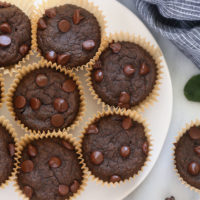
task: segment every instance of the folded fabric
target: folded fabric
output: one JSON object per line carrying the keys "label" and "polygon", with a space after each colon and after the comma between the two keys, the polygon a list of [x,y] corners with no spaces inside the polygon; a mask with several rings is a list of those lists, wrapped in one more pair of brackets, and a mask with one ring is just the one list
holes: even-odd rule
{"label": "folded fabric", "polygon": [[140,14],[143,18],[154,30],[158,32],[164,37],[170,40],[187,56],[200,68],[200,1],[196,0],[136,0],[136,6]]}

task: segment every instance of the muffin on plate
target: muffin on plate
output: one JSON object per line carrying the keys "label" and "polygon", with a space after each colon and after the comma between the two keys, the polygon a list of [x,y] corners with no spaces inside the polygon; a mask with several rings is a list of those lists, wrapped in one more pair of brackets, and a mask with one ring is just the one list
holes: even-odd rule
{"label": "muffin on plate", "polygon": [[97,103],[102,103],[104,107],[107,106],[107,107],[111,106],[128,109],[133,109],[137,111],[142,111],[157,100],[162,71],[161,58],[162,54],[159,48],[152,44],[144,38],[126,33],[120,32],[121,33],[110,34],[99,58],[88,70],[87,77],[88,77],[87,82],[90,90]]}
{"label": "muffin on plate", "polygon": [[69,72],[64,72],[58,68],[52,68],[51,64],[48,65],[44,64],[36,64],[29,67],[24,67],[21,72],[16,78],[10,90],[9,94],[8,107],[12,114],[21,126],[35,133],[49,132],[61,130],[69,128],[73,126],[80,121],[83,113],[84,108],[82,87],[81,87],[77,77],[73,73]]}
{"label": "muffin on plate", "polygon": [[28,16],[19,8],[16,6],[9,3],[4,2],[0,2],[0,67],[9,68],[14,65],[19,63],[18,62],[20,61],[28,54],[31,47],[31,23]]}
{"label": "muffin on plate", "polygon": [[147,160],[149,153],[149,148],[150,144],[149,137],[147,134],[148,131],[140,119],[137,118],[137,114],[132,115],[120,113],[105,112],[107,113],[103,113],[90,122],[83,134],[81,142],[81,150],[84,161],[88,169],[93,176],[104,183],[114,183],[126,180],[137,175],[144,165]]}
{"label": "muffin on plate", "polygon": [[134,43],[130,42],[114,42],[109,44],[109,47],[104,50],[99,59],[94,66],[94,68],[91,72],[91,77],[92,85],[96,93],[102,100],[102,101],[111,106],[119,107],[127,109],[137,105],[143,101],[150,94],[154,87],[157,75],[156,63],[151,55],[144,49],[138,45]]}
{"label": "muffin on plate", "polygon": [[60,6],[50,8],[45,10],[42,17],[38,20],[37,27],[37,38],[38,48],[42,55],[46,60],[50,61],[59,65],[66,66],[66,68],[72,68],[80,66],[85,65],[93,58],[94,58],[101,44],[101,28],[99,23],[96,17],[91,13],[87,10],[81,7],[74,5],[69,4],[65,4]]}
{"label": "muffin on plate", "polygon": [[5,186],[13,175],[14,172],[15,156],[16,143],[17,143],[16,135],[14,131],[11,127],[8,122],[4,117],[0,117],[0,136],[1,140],[0,145],[0,163],[1,167],[0,174],[0,187]]}
{"label": "muffin on plate", "polygon": [[68,199],[80,193],[85,183],[85,176],[80,163],[79,156],[77,153],[76,144],[73,143],[69,136],[63,137],[61,133],[57,135],[45,137],[35,137],[32,135],[29,137],[23,138],[22,142],[20,145],[22,150],[18,149],[18,165],[16,177],[17,187],[17,191],[21,193],[30,199],[44,200],[45,199],[56,199],[63,200]]}

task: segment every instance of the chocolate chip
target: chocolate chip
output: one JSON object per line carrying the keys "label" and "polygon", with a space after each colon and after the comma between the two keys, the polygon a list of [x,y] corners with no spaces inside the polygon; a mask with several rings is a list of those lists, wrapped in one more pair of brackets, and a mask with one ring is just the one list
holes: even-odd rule
{"label": "chocolate chip", "polygon": [[75,179],[73,183],[70,187],[70,189],[72,193],[76,193],[78,190],[80,186],[79,182],[76,180]]}
{"label": "chocolate chip", "polygon": [[104,158],[103,154],[99,151],[95,151],[91,153],[90,158],[91,162],[96,165],[98,165],[102,163],[104,159]]}
{"label": "chocolate chip", "polygon": [[140,68],[140,75],[144,75],[148,74],[150,70],[148,66],[147,67],[146,63],[143,63]]}
{"label": "chocolate chip", "polygon": [[15,145],[12,143],[11,142],[8,146],[9,148],[9,152],[12,158],[14,156],[15,152]]}
{"label": "chocolate chip", "polygon": [[82,19],[84,19],[84,17],[80,15],[80,9],[76,9],[74,12],[73,17],[73,22],[75,25],[79,24]]}
{"label": "chocolate chip", "polygon": [[175,199],[172,195],[171,197],[165,198],[165,200],[175,200]]}
{"label": "chocolate chip", "polygon": [[31,98],[30,101],[30,105],[33,111],[34,110],[38,110],[40,108],[41,104],[40,100],[37,98]]}
{"label": "chocolate chip", "polygon": [[191,129],[190,127],[189,134],[191,139],[196,139],[194,140],[200,139],[200,128],[198,127],[192,127]]}
{"label": "chocolate chip", "polygon": [[194,152],[198,154],[199,157],[200,155],[200,146],[198,146],[194,148]]}
{"label": "chocolate chip", "polygon": [[147,140],[146,143],[145,141],[142,147],[143,153],[146,155],[148,155],[148,151],[149,149]]}
{"label": "chocolate chip", "polygon": [[95,41],[93,40],[86,40],[88,41],[84,41],[82,45],[83,49],[84,49],[88,51],[92,50],[95,46]]}
{"label": "chocolate chip", "polygon": [[57,56],[57,55],[54,51],[50,51],[46,53],[45,57],[47,60],[53,62],[51,63],[56,62]]}
{"label": "chocolate chip", "polygon": [[100,70],[96,70],[94,73],[94,78],[96,82],[101,82],[102,81],[104,76],[103,77],[103,73],[102,70],[98,69]]}
{"label": "chocolate chip", "polygon": [[125,158],[126,157],[128,157],[129,156],[131,151],[129,146],[122,146],[120,150],[120,155]]}
{"label": "chocolate chip", "polygon": [[69,21],[65,20],[62,20],[58,23],[58,27],[60,31],[64,33],[69,31],[69,30],[71,26]]}
{"label": "chocolate chip", "polygon": [[17,109],[21,109],[21,108],[25,107],[26,103],[26,100],[24,96],[17,96],[15,99],[14,104]]}
{"label": "chocolate chip", "polygon": [[122,123],[122,127],[126,130],[130,129],[133,125],[133,122],[131,118],[129,117],[127,117],[123,119]]}
{"label": "chocolate chip", "polygon": [[100,60],[96,61],[93,68],[95,69],[99,69],[102,68],[102,65]]}
{"label": "chocolate chip", "polygon": [[119,101],[120,102],[124,104],[129,104],[130,102],[130,95],[126,92],[121,92],[120,96]]}
{"label": "chocolate chip", "polygon": [[114,175],[110,177],[110,182],[116,183],[114,182],[120,182],[121,180],[120,176],[116,175]]}
{"label": "chocolate chip", "polygon": [[60,195],[63,196],[67,195],[69,192],[69,187],[66,185],[59,185],[59,186],[58,190]]}
{"label": "chocolate chip", "polygon": [[87,134],[97,134],[98,133],[98,129],[96,125],[92,124],[91,126],[90,124],[87,130]]}
{"label": "chocolate chip", "polygon": [[65,65],[69,62],[70,58],[71,57],[69,53],[64,53],[66,54],[58,55],[57,62],[58,64],[63,66],[64,65]]}
{"label": "chocolate chip", "polygon": [[45,87],[48,83],[48,77],[44,74],[38,74],[36,77],[36,84],[40,87]]}
{"label": "chocolate chip", "polygon": [[22,56],[25,56],[28,52],[29,48],[27,44],[24,44],[20,46],[19,51]]}
{"label": "chocolate chip", "polygon": [[11,38],[10,37],[5,35],[1,35],[0,38],[0,46],[5,47],[9,46],[11,43]]}
{"label": "chocolate chip", "polygon": [[32,172],[32,171],[34,167],[33,162],[31,160],[28,160],[24,161],[21,165],[21,170],[26,173],[31,172]]}
{"label": "chocolate chip", "polygon": [[59,112],[66,112],[68,109],[68,104],[65,99],[60,98],[56,98],[54,101],[54,109],[58,111]]}
{"label": "chocolate chip", "polygon": [[33,145],[29,144],[28,147],[28,152],[29,156],[34,157],[36,157],[37,153],[37,150]]}
{"label": "chocolate chip", "polygon": [[11,26],[7,23],[6,22],[0,25],[0,30],[4,33],[11,33],[12,29],[11,31]]}
{"label": "chocolate chip", "polygon": [[72,144],[64,140],[63,139],[62,144],[66,149],[70,150],[74,150],[74,148]]}
{"label": "chocolate chip", "polygon": [[40,18],[38,22],[38,28],[42,30],[45,30],[47,27],[45,20],[42,18]]}
{"label": "chocolate chip", "polygon": [[54,127],[58,128],[62,126],[64,124],[64,120],[63,115],[59,114],[56,114],[52,116],[51,119],[51,123]]}
{"label": "chocolate chip", "polygon": [[188,166],[188,170],[189,174],[195,176],[199,174],[200,170],[199,164],[196,162],[191,162]]}
{"label": "chocolate chip", "polygon": [[113,53],[119,53],[121,49],[121,44],[119,43],[113,43],[111,44],[110,45],[111,50],[112,48]]}
{"label": "chocolate chip", "polygon": [[57,157],[51,157],[51,159],[49,161],[49,166],[52,168],[57,168],[61,166],[61,160]]}
{"label": "chocolate chip", "polygon": [[133,66],[131,65],[125,65],[123,69],[125,75],[128,76],[129,76],[135,73],[135,70]]}
{"label": "chocolate chip", "polygon": [[45,12],[45,15],[50,18],[54,18],[56,15],[56,9],[54,8],[49,8],[51,9],[47,9]]}
{"label": "chocolate chip", "polygon": [[33,189],[29,186],[24,186],[23,189],[23,193],[29,198],[31,198],[33,194]]}
{"label": "chocolate chip", "polygon": [[76,83],[71,79],[69,79],[65,81],[62,86],[63,91],[68,92],[73,92],[74,91],[76,87]]}

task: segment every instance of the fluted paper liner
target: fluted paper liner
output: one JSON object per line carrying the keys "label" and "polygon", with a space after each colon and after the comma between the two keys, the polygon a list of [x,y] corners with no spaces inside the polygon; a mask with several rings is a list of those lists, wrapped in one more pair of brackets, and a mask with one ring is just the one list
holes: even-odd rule
{"label": "fluted paper liner", "polygon": [[[150,94],[141,102],[137,105],[130,108],[131,110],[135,110],[139,112],[144,110],[144,109],[149,107],[149,105],[153,105],[154,102],[157,101],[157,97],[159,96],[159,90],[160,90],[159,86],[161,83],[162,66],[161,63],[162,62],[161,58],[162,54],[160,48],[150,44],[146,39],[141,37],[142,36],[136,36],[132,34],[130,35],[129,33],[119,32],[120,33],[110,34],[109,36],[102,52],[107,48],[112,41],[119,42],[125,41],[130,42],[132,42],[138,45],[147,51],[153,58],[156,64],[157,68],[157,75],[154,87]],[[104,102],[96,92],[93,87],[91,75],[92,75],[92,71],[93,69],[92,64],[88,69],[88,71],[86,75],[87,79],[87,84],[91,93],[98,104],[102,104],[104,108],[110,106]]]}
{"label": "fluted paper liner", "polygon": [[77,197],[84,189],[87,184],[87,180],[88,180],[87,176],[86,171],[82,163],[83,163],[81,156],[78,149],[78,142],[76,142],[75,138],[72,137],[72,135],[67,133],[68,132],[64,132],[58,131],[60,132],[56,132],[45,134],[46,133],[40,134],[34,134],[32,133],[29,135],[26,134],[21,140],[17,148],[16,155],[16,165],[14,174],[15,176],[14,183],[15,191],[19,193],[23,198],[24,200],[28,200],[29,198],[25,196],[25,195],[20,188],[18,184],[17,177],[18,172],[19,174],[20,164],[21,154],[26,145],[27,145],[33,141],[36,140],[48,138],[60,138],[70,142],[75,148],[75,150],[78,156],[79,163],[81,166],[82,171],[83,175],[82,179],[82,183],[80,186],[79,190],[70,197],[69,198],[70,200]]}
{"label": "fluted paper liner", "polygon": [[174,164],[175,168],[174,169],[178,177],[182,184],[194,191],[200,193],[200,190],[196,188],[193,186],[192,186],[182,178],[178,171],[178,169],[176,167],[176,154],[175,156],[176,145],[183,136],[191,127],[196,126],[200,126],[200,121],[198,120],[194,121],[190,121],[192,122],[189,124],[187,123],[185,127],[186,128],[184,128],[177,134],[179,135],[175,137],[176,141],[173,146],[173,156]]}
{"label": "fluted paper liner", "polygon": [[[11,114],[20,126],[23,129],[27,132],[30,132],[36,134],[40,134],[45,133],[45,131],[39,131],[33,130],[26,126],[20,121],[22,120],[17,119],[16,115],[14,111],[13,98],[15,92],[18,86],[18,85],[23,78],[25,76],[33,71],[37,69],[44,68],[50,68],[55,69],[61,73],[63,73],[73,79],[76,83],[77,87],[79,91],[80,99],[79,111],[75,119],[70,126],[63,129],[62,130],[62,131],[66,131],[73,130],[79,123],[82,119],[83,116],[85,112],[85,99],[83,89],[81,85],[81,83],[79,79],[75,74],[70,71],[67,71],[62,68],[60,67],[62,66],[57,66],[56,64],[52,64],[51,62],[46,63],[46,62],[41,61],[38,63],[31,64],[27,66],[23,66],[22,68],[17,75],[8,92],[7,98],[7,102],[8,110],[9,110]],[[46,132],[48,133],[50,133],[55,131],[56,130],[50,131],[50,130]],[[60,130],[59,128],[58,132]]]}
{"label": "fluted paper liner", "polygon": [[[22,60],[15,64],[10,66],[4,66],[0,67],[0,73],[3,73],[4,75],[9,74],[11,76],[18,71],[25,62],[29,60],[31,55],[33,55],[32,47],[33,43],[33,41],[31,38],[31,46],[29,52],[26,56],[22,58]],[[17,7],[29,17],[30,23],[32,23],[31,22],[33,11],[33,0],[23,1],[25,0],[8,0],[4,1],[1,2],[4,2],[9,3],[16,6]],[[30,31],[32,32],[31,34],[33,35],[33,29]],[[31,28],[32,28],[32,24],[31,24]]]}
{"label": "fluted paper liner", "polygon": [[1,108],[5,99],[5,86],[4,79],[1,73],[0,76],[0,92],[1,90],[0,98],[0,108]]}
{"label": "fluted paper liner", "polygon": [[[1,116],[0,119],[0,123],[9,133],[14,140],[15,144],[15,151],[17,148],[18,142],[17,135],[14,129],[9,122],[4,116]],[[15,162],[17,154],[16,150],[15,152],[14,159],[14,165],[11,173],[5,182],[0,185],[0,188],[4,189],[10,182],[14,177],[15,173],[16,162]]]}
{"label": "fluted paper liner", "polygon": [[98,60],[99,57],[105,45],[106,41],[106,30],[105,32],[107,21],[106,23],[105,17],[102,12],[103,11],[99,10],[98,6],[96,6],[91,2],[86,1],[88,0],[61,0],[57,1],[53,0],[47,0],[49,1],[42,0],[42,3],[38,5],[40,7],[35,11],[34,16],[32,21],[33,27],[33,49],[36,53],[37,51],[37,57],[39,57],[47,62],[49,62],[40,54],[42,53],[38,52],[37,35],[37,29],[38,25],[37,25],[39,18],[41,18],[45,12],[45,10],[53,7],[57,7],[66,4],[72,4],[83,8],[87,10],[95,16],[100,26],[101,30],[101,41],[100,46],[94,57],[87,63],[81,66],[77,66],[72,68],[67,68],[67,64],[66,66],[61,66],[67,70],[76,70],[76,71],[85,69],[84,68],[84,67],[88,68],[88,66],[94,64],[96,60]]}
{"label": "fluted paper liner", "polygon": [[[80,137],[80,142],[79,151],[83,160],[84,164],[83,162],[85,168],[87,172],[92,178],[92,180],[93,180],[102,185],[111,186],[115,186],[118,184],[126,182],[131,180],[132,179],[133,179],[142,172],[145,166],[147,166],[148,162],[150,162],[151,153],[152,149],[152,141],[151,137],[149,133],[150,131],[146,122],[137,112],[129,110],[126,111],[118,108],[111,109],[110,106],[107,111],[100,112],[91,119],[91,117],[89,120],[86,125],[82,134]],[[119,182],[111,183],[113,182],[104,181],[93,175],[89,168],[87,166],[85,162],[83,157],[82,146],[83,139],[89,125],[93,123],[97,120],[105,116],[112,115],[116,115],[131,117],[130,118],[140,123],[144,126],[145,135],[147,139],[149,147],[148,156],[147,154],[146,160],[140,170],[138,170],[138,172],[128,179],[124,180],[122,180]]]}

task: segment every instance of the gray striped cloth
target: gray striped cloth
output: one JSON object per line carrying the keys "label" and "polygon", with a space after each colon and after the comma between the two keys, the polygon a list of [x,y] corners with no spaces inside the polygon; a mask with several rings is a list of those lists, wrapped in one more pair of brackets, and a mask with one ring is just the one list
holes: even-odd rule
{"label": "gray striped cloth", "polygon": [[170,40],[187,56],[200,68],[200,0],[136,0],[136,6],[139,12],[144,19],[152,28],[158,32],[164,37]]}

